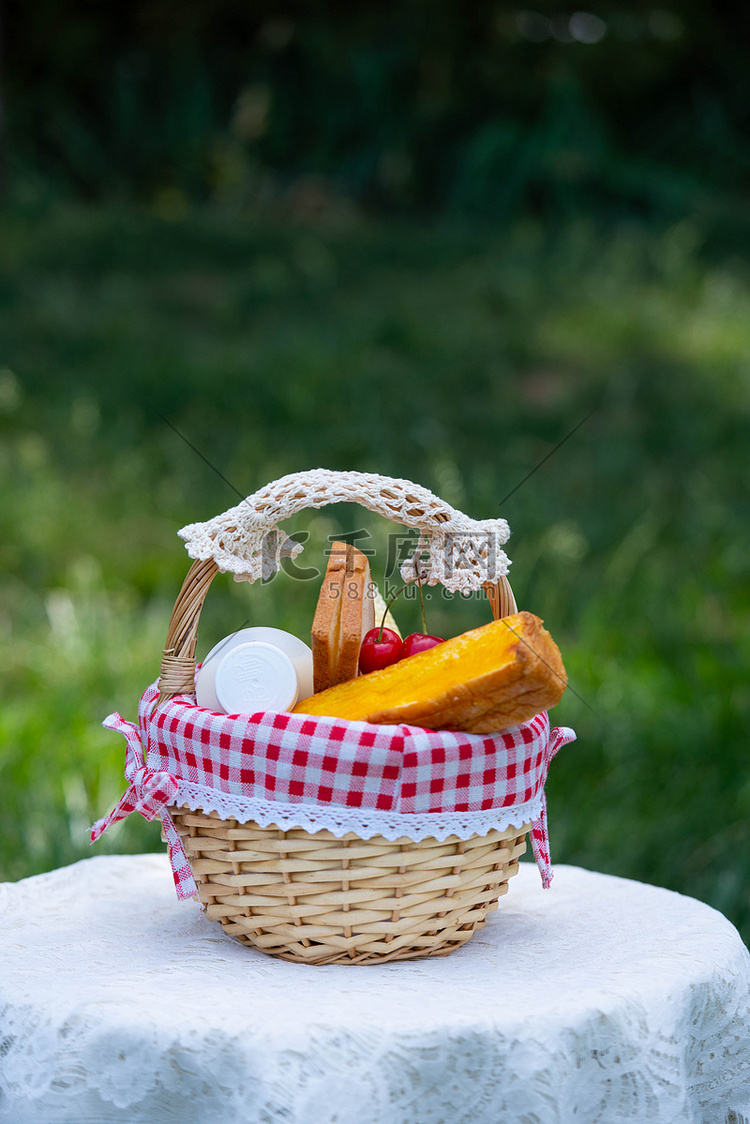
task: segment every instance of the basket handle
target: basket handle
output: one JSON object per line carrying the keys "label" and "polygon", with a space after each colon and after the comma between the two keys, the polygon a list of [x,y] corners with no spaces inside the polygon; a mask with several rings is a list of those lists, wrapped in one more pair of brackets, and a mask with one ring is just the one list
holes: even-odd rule
{"label": "basket handle", "polygon": [[[505,519],[474,520],[459,512],[426,489],[409,481],[367,473],[317,469],[291,474],[269,484],[230,509],[208,521],[188,525],[179,531],[190,557],[199,560],[213,559],[221,571],[233,572],[236,580],[269,579],[280,567],[282,557],[296,557],[303,547],[280,530],[278,523],[305,508],[318,508],[341,501],[353,502],[421,533],[414,555],[400,567],[404,581],[414,581],[418,576],[430,584],[440,583],[453,592],[475,590],[507,573],[510,563],[502,548],[511,534]],[[419,576],[414,565],[419,558]]]}
{"label": "basket handle", "polygon": [[[511,534],[505,519],[477,521],[468,518],[424,488],[403,480],[371,474],[316,469],[287,476],[266,486],[235,507],[207,522],[188,525],[179,532],[194,560],[174,605],[162,658],[157,706],[175,695],[194,691],[195,653],[198,625],[205,597],[217,571],[233,571],[236,581],[270,577],[280,567],[280,557],[297,556],[302,545],[282,536],[276,523],[298,511],[342,501],[354,501],[370,510],[421,531],[414,554],[400,568],[405,581],[426,579],[428,584],[442,583],[446,588],[461,591],[485,588],[495,620],[516,612],[516,602],[506,575],[510,563],[500,546]],[[428,554],[427,566],[419,559]]]}

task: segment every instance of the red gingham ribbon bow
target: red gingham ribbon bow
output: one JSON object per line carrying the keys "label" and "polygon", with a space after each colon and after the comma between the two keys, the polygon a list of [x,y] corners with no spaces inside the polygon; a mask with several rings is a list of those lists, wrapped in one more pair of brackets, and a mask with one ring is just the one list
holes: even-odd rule
{"label": "red gingham ribbon bow", "polygon": [[[540,815],[532,824],[531,839],[534,855],[541,874],[543,888],[549,888],[552,880],[552,873],[547,820],[546,795],[542,790]],[[551,730],[546,750],[547,766],[561,747],[576,739],[575,731],[567,727],[556,727]]]}
{"label": "red gingham ribbon bow", "polygon": [[116,712],[107,717],[102,724],[105,728],[121,732],[126,739],[127,744],[124,774],[130,785],[112,812],[95,823],[91,829],[90,839],[93,844],[113,824],[127,817],[133,812],[137,812],[150,821],[160,816],[169,848],[170,857],[178,898],[187,898],[196,893],[195,882],[178,833],[166,809],[179,791],[179,781],[168,772],[150,770],[145,763],[140,732],[137,726],[125,720]]}

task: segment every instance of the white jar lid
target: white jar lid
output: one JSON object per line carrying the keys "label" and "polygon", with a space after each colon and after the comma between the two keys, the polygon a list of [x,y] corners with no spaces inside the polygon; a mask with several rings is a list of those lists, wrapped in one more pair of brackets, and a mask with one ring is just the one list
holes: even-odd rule
{"label": "white jar lid", "polygon": [[235,647],[226,654],[217,667],[215,677],[215,692],[221,706],[227,714],[251,713],[264,710],[286,711],[295,705],[298,695],[297,674],[290,658],[271,644],[260,642],[248,642]]}
{"label": "white jar lid", "polygon": [[216,644],[203,660],[197,676],[196,686],[197,706],[221,713],[222,708],[215,690],[215,676],[222,659],[232,650],[243,644],[251,642],[262,642],[281,650],[291,661],[296,671],[298,683],[298,700],[306,698],[313,694],[313,665],[312,652],[309,646],[292,634],[269,626],[253,626],[229,635]]}

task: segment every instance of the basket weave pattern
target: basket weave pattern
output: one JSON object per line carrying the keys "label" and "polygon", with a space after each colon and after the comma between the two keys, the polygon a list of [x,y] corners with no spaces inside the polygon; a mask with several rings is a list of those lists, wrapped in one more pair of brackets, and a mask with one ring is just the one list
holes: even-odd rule
{"label": "basket weave pattern", "polygon": [[416,843],[407,838],[390,841],[379,835],[364,841],[352,832],[340,838],[327,831],[283,830],[219,818],[183,807],[169,809],[192,867],[208,918],[219,922],[228,935],[280,958],[313,964],[365,964],[451,953],[482,927],[518,869],[518,857],[525,852],[528,824],[461,840],[453,836],[441,842],[431,839]]}

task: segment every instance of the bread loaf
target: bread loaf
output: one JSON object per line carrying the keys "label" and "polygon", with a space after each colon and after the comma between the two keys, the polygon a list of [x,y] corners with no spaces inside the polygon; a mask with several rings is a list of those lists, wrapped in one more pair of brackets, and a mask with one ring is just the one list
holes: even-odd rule
{"label": "bread loaf", "polygon": [[366,556],[350,544],[334,541],[319,597],[312,627],[313,687],[316,694],[357,676],[359,652],[362,638],[375,624],[375,617],[368,560]]}

